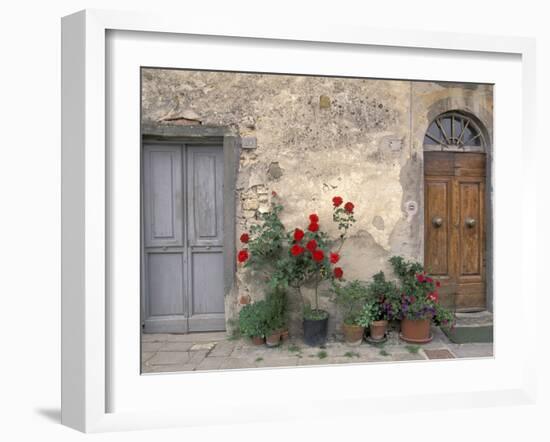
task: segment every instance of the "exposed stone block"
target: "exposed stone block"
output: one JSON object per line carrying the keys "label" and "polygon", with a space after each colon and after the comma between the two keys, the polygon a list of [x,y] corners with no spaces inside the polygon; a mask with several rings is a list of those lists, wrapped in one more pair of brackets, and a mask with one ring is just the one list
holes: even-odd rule
{"label": "exposed stone block", "polygon": [[321,95],[320,98],[319,103],[319,107],[322,109],[326,109],[330,108],[331,104],[331,101],[329,97],[325,95]]}
{"label": "exposed stone block", "polygon": [[252,199],[247,199],[243,201],[243,210],[247,211],[256,210],[257,210],[259,206],[259,202],[257,198],[250,198]]}

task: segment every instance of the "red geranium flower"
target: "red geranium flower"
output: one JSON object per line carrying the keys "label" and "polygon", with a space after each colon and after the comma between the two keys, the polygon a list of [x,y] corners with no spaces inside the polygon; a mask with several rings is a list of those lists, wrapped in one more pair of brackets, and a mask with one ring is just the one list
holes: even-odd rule
{"label": "red geranium flower", "polygon": [[319,230],[319,224],[315,223],[312,222],[308,227],[308,230],[312,232],[315,232]]}
{"label": "red geranium flower", "polygon": [[342,197],[338,196],[336,196],[331,200],[333,201],[333,205],[336,207],[340,206],[343,202],[343,201]]}
{"label": "red geranium flower", "polygon": [[242,263],[248,260],[249,256],[249,254],[247,250],[240,250],[238,254],[238,262],[241,263]]}
{"label": "red geranium flower", "polygon": [[301,229],[297,228],[296,227],[294,234],[294,240],[299,241],[304,237],[304,233]]}
{"label": "red geranium flower", "polygon": [[312,257],[314,261],[319,262],[323,260],[324,258],[324,253],[322,250],[318,249],[313,252]]}
{"label": "red geranium flower", "polygon": [[313,239],[306,244],[306,247],[309,251],[314,252],[316,250],[317,246],[317,242]]}
{"label": "red geranium flower", "polygon": [[436,292],[430,292],[427,298],[435,303],[439,302],[438,301],[438,293]]}
{"label": "red geranium flower", "polygon": [[243,233],[240,237],[240,241],[243,243],[248,243],[250,238],[249,239],[249,235],[247,233]]}
{"label": "red geranium flower", "polygon": [[417,274],[416,277],[418,281],[419,282],[423,283],[425,279],[423,275],[421,274]]}
{"label": "red geranium flower", "polygon": [[343,271],[341,267],[335,267],[333,273],[335,277],[336,278],[341,279],[343,275]]}
{"label": "red geranium flower", "polygon": [[318,223],[319,219],[318,215],[316,214],[311,214],[309,217],[311,223]]}
{"label": "red geranium flower", "polygon": [[431,277],[427,277],[426,280],[426,282],[431,283],[433,282],[433,279]]}
{"label": "red geranium flower", "polygon": [[353,213],[354,208],[354,204],[351,202],[347,202],[344,206],[345,211],[349,213]]}
{"label": "red geranium flower", "polygon": [[436,287],[438,287],[438,289],[441,285],[440,281],[436,281]]}
{"label": "red geranium flower", "polygon": [[332,264],[336,264],[339,260],[339,258],[340,258],[338,253],[330,253],[330,261]]}
{"label": "red geranium flower", "polygon": [[290,251],[293,256],[297,256],[301,254],[305,249],[297,244],[295,244],[291,247]]}

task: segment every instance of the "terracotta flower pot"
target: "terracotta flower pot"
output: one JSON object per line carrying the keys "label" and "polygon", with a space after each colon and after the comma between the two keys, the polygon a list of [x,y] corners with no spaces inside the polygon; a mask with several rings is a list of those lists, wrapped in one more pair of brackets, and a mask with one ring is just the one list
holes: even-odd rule
{"label": "terracotta flower pot", "polygon": [[276,331],[271,334],[267,336],[266,337],[266,345],[269,347],[275,347],[279,345],[280,343],[281,337],[281,333],[280,331]]}
{"label": "terracotta flower pot", "polygon": [[415,320],[404,318],[401,322],[401,329],[400,338],[407,342],[411,343],[420,344],[426,343],[431,341],[433,337],[431,334],[431,318]]}
{"label": "terracotta flower pot", "polygon": [[252,343],[255,345],[263,345],[264,341],[264,338],[260,336],[255,336],[251,338]]}
{"label": "terracotta flower pot", "polygon": [[385,338],[387,330],[388,322],[387,320],[381,320],[377,321],[374,321],[369,325],[370,337],[373,340],[381,340]]}
{"label": "terracotta flower pot", "polygon": [[364,332],[364,327],[357,325],[353,325],[343,324],[343,330],[345,342],[349,345],[354,345],[352,346],[360,345],[362,341]]}
{"label": "terracotta flower pot", "polygon": [[281,339],[284,343],[285,342],[289,339],[289,331],[288,329],[284,329],[281,334]]}

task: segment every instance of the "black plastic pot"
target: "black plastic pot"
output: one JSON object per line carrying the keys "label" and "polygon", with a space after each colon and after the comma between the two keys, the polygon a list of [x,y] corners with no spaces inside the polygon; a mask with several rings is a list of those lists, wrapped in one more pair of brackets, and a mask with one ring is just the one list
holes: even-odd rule
{"label": "black plastic pot", "polygon": [[305,319],[305,317],[303,321],[304,337],[304,341],[307,345],[312,346],[320,346],[325,344],[327,339],[328,325],[328,315],[323,319]]}

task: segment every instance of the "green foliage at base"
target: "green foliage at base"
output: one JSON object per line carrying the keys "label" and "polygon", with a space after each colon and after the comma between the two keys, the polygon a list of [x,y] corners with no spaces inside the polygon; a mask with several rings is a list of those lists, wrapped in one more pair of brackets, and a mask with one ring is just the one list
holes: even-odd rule
{"label": "green foliage at base", "polygon": [[394,271],[400,282],[401,302],[400,317],[414,320],[419,319],[430,319],[435,324],[445,328],[453,328],[455,321],[455,317],[454,312],[442,306],[439,302],[438,288],[440,287],[440,283],[425,273],[423,266],[419,262],[413,261],[408,261],[399,256],[394,256],[389,259]]}
{"label": "green foliage at base", "polygon": [[318,309],[314,309],[310,306],[306,304],[304,307],[303,314],[303,318],[307,320],[322,320],[327,318],[328,316],[328,312]]}
{"label": "green foliage at base", "polygon": [[322,350],[317,353],[317,357],[320,359],[323,359],[327,357],[328,355],[326,351]]}
{"label": "green foliage at base", "polygon": [[241,335],[251,338],[256,336],[261,337],[265,337],[267,330],[266,322],[267,318],[267,302],[263,300],[251,304],[245,305],[241,310],[239,314],[239,328]]}
{"label": "green foliage at base", "polygon": [[358,358],[360,357],[359,353],[350,351],[349,351],[344,354],[345,357],[351,358],[355,357]]}
{"label": "green foliage at base", "polygon": [[266,334],[270,334],[275,331],[284,329],[287,325],[287,305],[288,307],[287,299],[287,295],[286,291],[279,288],[275,288],[268,292],[266,296],[267,309],[266,316]]}
{"label": "green foliage at base", "polygon": [[242,335],[248,337],[253,337],[257,336],[264,337],[269,335],[278,330],[285,328],[287,323],[287,310],[286,291],[278,289],[270,291],[266,295],[266,299],[257,301],[251,304],[245,305],[241,310],[239,314],[239,330]]}
{"label": "green foliage at base", "polygon": [[301,352],[301,348],[295,344],[291,344],[288,348],[288,351],[291,352],[296,353]]}
{"label": "green foliage at base", "polygon": [[342,310],[344,323],[348,325],[359,325],[358,320],[368,295],[368,288],[358,280],[354,280],[344,285],[338,282],[333,281],[331,292],[333,295],[332,300]]}

